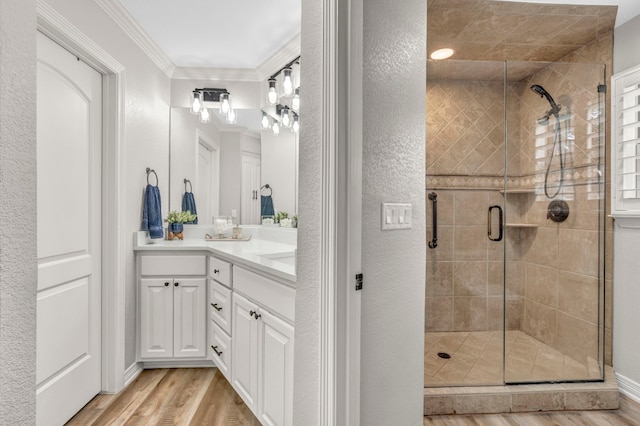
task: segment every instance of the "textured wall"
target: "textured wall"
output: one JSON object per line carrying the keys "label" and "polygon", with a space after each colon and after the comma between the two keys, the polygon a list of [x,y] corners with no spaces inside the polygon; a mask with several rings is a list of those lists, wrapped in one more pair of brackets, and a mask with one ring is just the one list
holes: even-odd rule
{"label": "textured wall", "polygon": [[[422,1],[405,1],[400,8],[397,2],[386,0],[364,1],[363,98],[363,134],[362,265],[365,281],[362,297],[361,425],[422,425],[423,403],[422,399],[424,351],[423,321],[424,315],[425,245],[424,148],[425,144],[426,4]],[[413,223],[412,230],[381,231],[381,202],[411,202]]]}
{"label": "textured wall", "polygon": [[299,220],[297,262],[296,309],[294,369],[294,413],[293,424],[316,426],[320,403],[319,373],[320,297],[319,291],[320,275],[320,255],[322,248],[320,229],[317,224],[321,223],[322,205],[320,183],[322,179],[322,149],[321,144],[323,117],[321,106],[322,88],[321,73],[317,71],[322,69],[323,48],[322,9],[323,1],[303,2],[302,13],[302,50],[305,59],[301,64],[301,81],[304,81],[304,88],[301,92],[301,102],[304,106],[304,126],[301,127],[299,161],[300,165],[299,182]]}
{"label": "textured wall", "polygon": [[35,423],[36,287],[37,277],[36,244],[36,124],[34,119],[36,72],[36,2],[32,0],[9,0],[0,2],[0,67],[1,71],[0,88],[0,224],[0,298],[0,423],[8,425],[26,425]]}

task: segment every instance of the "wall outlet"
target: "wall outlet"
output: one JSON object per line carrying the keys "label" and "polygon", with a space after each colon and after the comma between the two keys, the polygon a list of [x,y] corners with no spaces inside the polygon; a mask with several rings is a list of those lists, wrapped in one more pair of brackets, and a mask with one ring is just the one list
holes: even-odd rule
{"label": "wall outlet", "polygon": [[382,203],[381,222],[382,230],[410,229],[412,221],[411,212],[412,205],[407,203]]}

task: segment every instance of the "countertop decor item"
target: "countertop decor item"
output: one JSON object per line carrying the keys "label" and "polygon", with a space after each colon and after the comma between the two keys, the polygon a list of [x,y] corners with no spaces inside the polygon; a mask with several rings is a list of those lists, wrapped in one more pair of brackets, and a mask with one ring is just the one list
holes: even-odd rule
{"label": "countertop decor item", "polygon": [[183,223],[192,223],[196,219],[197,215],[193,214],[188,210],[184,211],[170,211],[165,220],[168,224],[168,234],[167,239],[172,240],[176,238],[183,241]]}

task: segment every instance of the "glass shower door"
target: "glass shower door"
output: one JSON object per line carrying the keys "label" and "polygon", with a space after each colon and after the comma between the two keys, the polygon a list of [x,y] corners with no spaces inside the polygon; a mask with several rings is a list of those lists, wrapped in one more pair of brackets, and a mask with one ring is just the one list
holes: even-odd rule
{"label": "glass shower door", "polygon": [[508,114],[507,127],[514,130],[508,133],[507,148],[509,159],[507,170],[506,206],[509,212],[506,228],[507,254],[505,284],[506,309],[505,356],[505,383],[527,383],[603,379],[603,353],[604,329],[603,324],[605,183],[604,130],[604,94],[600,85],[605,81],[603,65],[564,63],[522,63],[512,62],[507,64],[507,77],[511,89],[506,99]]}
{"label": "glass shower door", "polygon": [[425,386],[491,385],[504,383],[504,271],[505,237],[503,224],[508,214],[504,209],[506,149],[505,142],[505,68],[503,62],[459,61],[430,61],[428,62],[426,171],[427,223],[427,266],[425,332]]}

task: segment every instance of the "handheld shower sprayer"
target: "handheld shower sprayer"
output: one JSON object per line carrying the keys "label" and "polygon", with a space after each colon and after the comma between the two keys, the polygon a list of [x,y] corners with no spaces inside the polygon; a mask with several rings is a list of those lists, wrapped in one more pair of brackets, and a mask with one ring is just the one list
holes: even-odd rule
{"label": "handheld shower sprayer", "polygon": [[557,117],[561,108],[554,100],[552,96],[540,85],[535,84],[531,86],[530,85],[530,89],[542,97],[546,98],[552,108],[545,115],[548,121],[549,116],[552,114]]}
{"label": "handheld shower sprayer", "polygon": [[[546,98],[552,108],[546,112],[544,116],[538,119],[537,124],[545,126],[549,124],[549,119],[552,114],[555,118],[554,133],[554,138],[550,157],[546,168],[544,184],[544,191],[546,196],[551,199],[556,197],[560,192],[564,183],[565,162],[562,144],[562,128],[559,113],[561,106],[556,103],[551,95],[540,85],[535,84],[529,87],[534,92],[542,97]],[[550,194],[548,182],[551,169],[551,165],[556,149],[557,146],[560,166],[559,172],[560,172],[559,180],[557,189],[554,194]]]}

